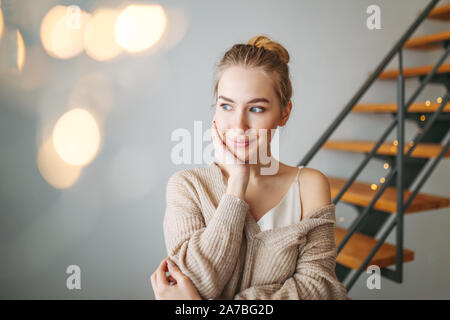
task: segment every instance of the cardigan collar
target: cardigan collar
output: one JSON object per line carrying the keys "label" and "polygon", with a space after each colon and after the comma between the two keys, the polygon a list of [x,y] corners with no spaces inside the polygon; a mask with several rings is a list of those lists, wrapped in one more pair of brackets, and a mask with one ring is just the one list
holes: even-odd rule
{"label": "cardigan collar", "polygon": [[[248,210],[245,218],[244,231],[247,237],[253,239],[253,238],[262,240],[265,242],[275,242],[284,241],[282,242],[297,241],[301,237],[306,236],[309,230],[319,224],[328,223],[335,223],[335,205],[332,203],[318,208],[306,216],[299,222],[286,226],[262,231],[259,225],[251,213],[251,209]],[[227,181],[220,168],[214,161],[209,166],[214,170],[215,174],[219,175],[221,183],[220,187],[222,196],[226,191],[227,185]]]}

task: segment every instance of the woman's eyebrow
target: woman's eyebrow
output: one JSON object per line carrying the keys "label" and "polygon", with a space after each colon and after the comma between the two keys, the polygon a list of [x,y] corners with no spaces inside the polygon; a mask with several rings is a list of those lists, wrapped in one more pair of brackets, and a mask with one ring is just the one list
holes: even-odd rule
{"label": "woman's eyebrow", "polygon": [[[261,102],[270,103],[268,99],[264,98],[255,98],[247,102],[247,104],[252,103]],[[228,101],[232,103],[236,103],[234,101],[229,98],[222,96],[217,97],[220,99],[220,98],[224,100]]]}

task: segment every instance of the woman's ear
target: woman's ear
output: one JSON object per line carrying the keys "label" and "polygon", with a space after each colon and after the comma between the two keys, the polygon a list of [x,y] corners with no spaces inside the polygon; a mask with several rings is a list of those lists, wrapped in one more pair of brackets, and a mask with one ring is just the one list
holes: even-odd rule
{"label": "woman's ear", "polygon": [[281,118],[279,126],[284,126],[287,122],[289,118],[291,110],[292,110],[292,101],[289,101],[288,105],[284,107],[282,107],[281,114]]}

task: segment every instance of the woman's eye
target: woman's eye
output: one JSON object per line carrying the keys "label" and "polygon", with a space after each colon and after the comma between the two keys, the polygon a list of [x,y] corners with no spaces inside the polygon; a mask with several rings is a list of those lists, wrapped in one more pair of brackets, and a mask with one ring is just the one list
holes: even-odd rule
{"label": "woman's eye", "polygon": [[265,111],[264,110],[264,108],[257,107],[253,107],[250,109],[258,109],[261,111],[256,111],[257,113]]}
{"label": "woman's eye", "polygon": [[230,109],[226,109],[225,106],[227,106],[231,108],[228,104],[221,104],[220,106],[224,108],[225,110],[229,110]]}
{"label": "woman's eye", "polygon": [[[255,109],[258,110],[254,112],[258,113],[262,112],[266,109],[259,107],[252,107],[249,109],[253,110],[251,109]],[[228,110],[232,109],[231,108],[231,106],[227,104],[222,104],[220,105],[223,109]]]}

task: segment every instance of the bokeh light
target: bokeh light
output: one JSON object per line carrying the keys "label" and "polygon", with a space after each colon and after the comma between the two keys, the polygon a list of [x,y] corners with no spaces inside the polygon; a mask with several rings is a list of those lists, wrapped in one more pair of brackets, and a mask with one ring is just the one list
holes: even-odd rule
{"label": "bokeh light", "polygon": [[121,46],[119,46],[114,37],[114,27],[120,12],[119,10],[107,9],[98,9],[93,14],[85,29],[84,42],[84,47],[87,54],[92,58],[99,61],[103,61],[111,59],[119,55],[123,50]]}
{"label": "bokeh light", "polygon": [[65,6],[57,5],[48,11],[41,22],[40,35],[42,44],[49,55],[55,58],[66,59],[74,57],[82,52],[84,48],[84,34],[85,28],[90,18],[90,15],[75,6]]}
{"label": "bokeh light", "polygon": [[48,137],[40,147],[37,157],[37,165],[40,173],[46,182],[55,188],[60,189],[70,188],[78,179],[82,171],[82,166],[73,166],[68,164],[59,157],[54,148],[52,139]]}
{"label": "bokeh light", "polygon": [[163,36],[152,49],[160,51],[167,51],[171,49],[177,45],[181,41],[185,34],[188,28],[188,19],[185,12],[181,8],[166,6],[164,7],[167,18],[167,26]]}
{"label": "bokeh light", "polygon": [[[24,66],[26,59],[26,47],[24,39],[22,35],[22,31],[17,28],[5,28],[2,39],[0,41],[0,72],[5,75],[14,76],[21,72]],[[18,85],[18,81],[15,81],[20,78],[9,78],[9,84],[14,84],[14,88]]]}
{"label": "bokeh light", "polygon": [[115,25],[115,39],[120,46],[129,52],[135,53],[143,51],[149,48],[159,41],[166,29],[167,23],[167,16],[162,6],[158,5],[129,5],[121,12]]}
{"label": "bokeh light", "polygon": [[19,30],[17,30],[17,39],[16,43],[17,49],[17,68],[19,72],[21,71],[25,62],[26,54],[26,49],[24,41],[22,36]]}
{"label": "bokeh light", "polygon": [[[3,35],[4,26],[4,22],[3,13],[1,7],[0,8],[0,41]],[[0,2],[0,7],[1,5],[1,0]]]}
{"label": "bokeh light", "polygon": [[53,142],[56,153],[68,164],[73,165],[85,165],[92,161],[98,151],[100,143],[100,133],[98,125],[95,119],[89,111],[80,108],[76,108],[67,112],[59,118],[55,125],[53,132]]}

